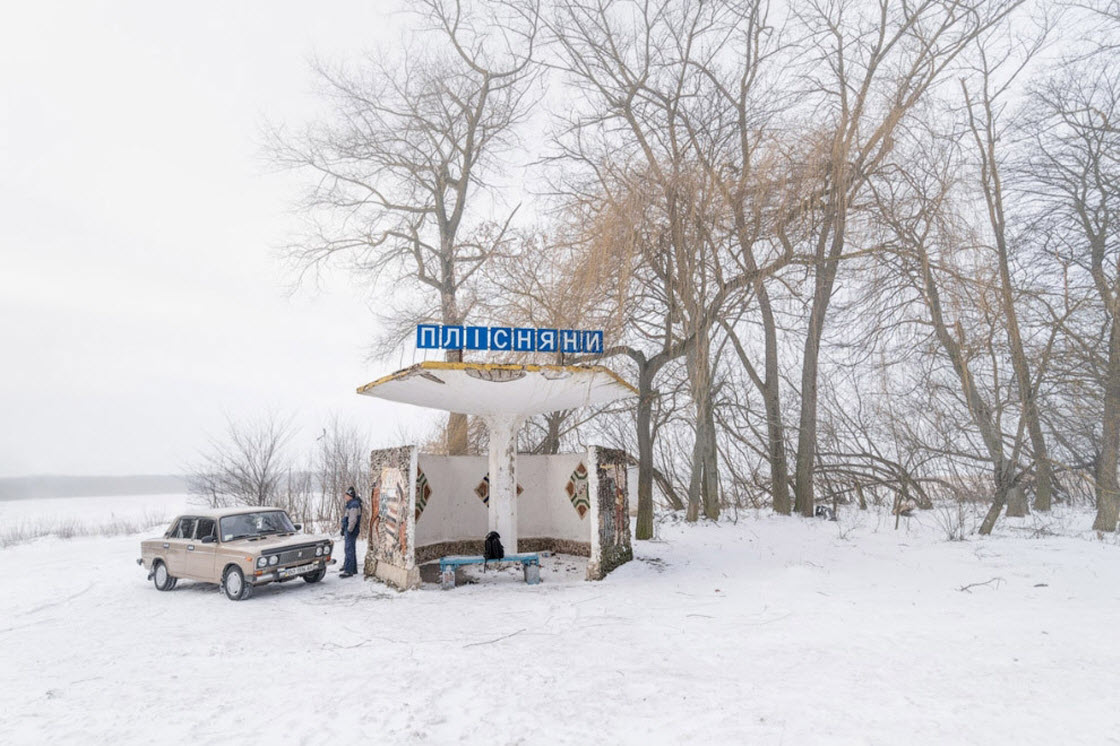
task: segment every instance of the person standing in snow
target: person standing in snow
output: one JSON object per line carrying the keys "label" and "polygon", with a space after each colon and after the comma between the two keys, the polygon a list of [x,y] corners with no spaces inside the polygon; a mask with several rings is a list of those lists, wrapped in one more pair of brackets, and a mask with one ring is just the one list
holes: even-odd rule
{"label": "person standing in snow", "polygon": [[347,499],[343,513],[341,529],[345,544],[345,556],[343,568],[340,577],[345,578],[351,577],[357,574],[356,553],[356,541],[360,532],[362,507],[354,487],[350,486],[345,492]]}

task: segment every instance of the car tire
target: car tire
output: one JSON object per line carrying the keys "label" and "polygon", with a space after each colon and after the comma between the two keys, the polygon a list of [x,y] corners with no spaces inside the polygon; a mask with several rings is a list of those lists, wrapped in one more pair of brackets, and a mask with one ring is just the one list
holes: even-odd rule
{"label": "car tire", "polygon": [[177,583],[177,579],[171,576],[167,569],[166,564],[160,560],[156,560],[153,567],[152,573],[152,577],[155,588],[160,591],[168,591],[173,590]]}
{"label": "car tire", "polygon": [[301,576],[306,583],[316,583],[322,580],[326,574],[326,567],[324,566],[313,572],[304,574]]}
{"label": "car tire", "polygon": [[224,572],[222,586],[228,598],[233,601],[241,601],[246,600],[251,597],[253,590],[253,586],[245,580],[242,570],[237,565],[232,565]]}

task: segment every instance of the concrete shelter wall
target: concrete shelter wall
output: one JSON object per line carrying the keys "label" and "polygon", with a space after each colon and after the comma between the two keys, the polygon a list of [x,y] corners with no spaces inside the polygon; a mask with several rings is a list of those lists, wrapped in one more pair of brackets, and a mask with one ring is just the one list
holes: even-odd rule
{"label": "concrete shelter wall", "polygon": [[590,555],[587,570],[588,580],[600,580],[614,569],[633,558],[629,514],[628,466],[631,460],[623,451],[594,446],[588,448],[588,459],[594,463],[594,469],[590,477],[591,512],[596,518],[596,526],[592,535]]}
{"label": "concrete shelter wall", "polygon": [[426,476],[431,493],[416,524],[416,546],[466,539],[483,539],[488,531],[488,517],[487,508],[474,491],[488,472],[488,459],[484,456],[448,456],[419,454],[419,470]]}
{"label": "concrete shelter wall", "polygon": [[[584,459],[585,454],[565,454],[525,456],[518,456],[519,481],[525,490],[518,501],[518,525],[521,538],[545,537],[571,541],[590,542],[591,522],[589,512],[581,518],[565,491],[565,486],[573,472]],[[520,476],[523,470],[526,475],[523,481]]]}
{"label": "concrete shelter wall", "polygon": [[[431,492],[415,525],[416,547],[483,539],[489,530],[487,507],[474,491],[489,471],[486,456],[446,456],[420,454],[418,458],[419,469],[426,479]],[[589,472],[595,465],[586,462],[587,453],[550,455],[517,455],[517,481],[523,492],[516,498],[519,539],[551,538],[565,542],[590,543],[594,516],[589,511],[581,517],[565,489],[572,474],[582,461]]]}
{"label": "concrete shelter wall", "polygon": [[369,539],[365,564],[365,575],[376,577],[398,588],[410,588],[419,585],[419,573],[415,563],[415,526],[414,517],[418,450],[416,446],[397,447],[371,451],[370,464],[373,483],[370,500]]}

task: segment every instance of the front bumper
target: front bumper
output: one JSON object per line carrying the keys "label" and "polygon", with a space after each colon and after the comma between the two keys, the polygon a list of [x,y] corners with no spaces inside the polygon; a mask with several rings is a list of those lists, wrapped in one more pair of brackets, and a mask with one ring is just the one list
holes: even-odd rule
{"label": "front bumper", "polygon": [[292,565],[288,567],[282,567],[270,568],[263,570],[255,570],[253,575],[250,579],[253,585],[261,585],[279,581],[281,582],[300,577],[304,574],[314,572],[320,569],[324,569],[328,566],[336,564],[337,560],[332,558],[325,561],[321,559],[309,564],[314,564],[313,568],[299,574],[282,575],[283,571],[300,565]]}

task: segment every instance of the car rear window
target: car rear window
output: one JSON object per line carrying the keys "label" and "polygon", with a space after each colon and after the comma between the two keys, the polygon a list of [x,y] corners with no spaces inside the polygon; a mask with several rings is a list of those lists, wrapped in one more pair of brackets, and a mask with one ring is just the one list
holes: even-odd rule
{"label": "car rear window", "polygon": [[208,536],[216,536],[216,529],[215,520],[208,518],[199,518],[195,534],[195,537],[200,540]]}

